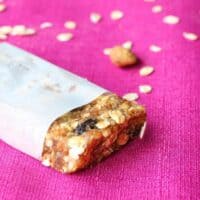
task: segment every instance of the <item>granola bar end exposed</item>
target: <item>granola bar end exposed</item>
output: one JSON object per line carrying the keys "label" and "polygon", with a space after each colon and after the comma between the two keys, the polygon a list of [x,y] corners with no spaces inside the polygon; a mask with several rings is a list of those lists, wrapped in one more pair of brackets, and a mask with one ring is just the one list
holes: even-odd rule
{"label": "granola bar end exposed", "polygon": [[125,100],[112,93],[105,93],[90,103],[81,107],[75,109],[63,115],[53,122],[49,129],[45,139],[42,156],[42,162],[45,166],[49,166],[63,173],[71,173],[87,167],[99,162],[104,158],[108,156],[114,151],[119,149],[130,140],[138,136],[146,120],[146,112],[144,107],[136,103]]}

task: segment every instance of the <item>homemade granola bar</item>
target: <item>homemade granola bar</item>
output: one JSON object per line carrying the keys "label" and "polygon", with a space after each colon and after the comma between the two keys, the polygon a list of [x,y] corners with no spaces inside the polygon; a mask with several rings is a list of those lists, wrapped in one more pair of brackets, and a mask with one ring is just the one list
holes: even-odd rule
{"label": "homemade granola bar", "polygon": [[114,94],[110,93],[106,93],[95,99],[95,100],[88,104],[70,111],[53,122],[49,129],[45,139],[42,156],[42,162],[45,166],[49,166],[63,173],[71,173],[99,162],[104,158],[110,155],[113,151],[117,150],[127,143],[131,139],[138,136],[146,120],[146,115],[145,108],[135,102],[131,102],[121,98]]}

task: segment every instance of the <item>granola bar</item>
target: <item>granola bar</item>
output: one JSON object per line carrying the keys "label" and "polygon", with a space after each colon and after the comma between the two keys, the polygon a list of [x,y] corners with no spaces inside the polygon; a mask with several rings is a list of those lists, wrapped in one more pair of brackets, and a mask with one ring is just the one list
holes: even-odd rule
{"label": "granola bar", "polygon": [[144,107],[134,102],[127,101],[112,93],[105,93],[95,99],[95,100],[88,104],[72,110],[55,120],[51,125],[45,138],[42,156],[42,162],[45,166],[49,166],[63,173],[71,173],[87,167],[99,162],[104,158],[108,156],[114,151],[119,149],[130,140],[138,136],[146,120],[146,113]]}

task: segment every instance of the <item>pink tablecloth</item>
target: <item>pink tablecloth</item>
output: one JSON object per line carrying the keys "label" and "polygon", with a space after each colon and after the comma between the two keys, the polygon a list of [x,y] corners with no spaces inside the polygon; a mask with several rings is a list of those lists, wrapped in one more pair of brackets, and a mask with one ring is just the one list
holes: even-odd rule
{"label": "pink tablecloth", "polygon": [[[138,84],[150,84],[154,87],[152,94],[141,95],[139,101],[147,106],[148,114],[148,129],[143,141],[133,141],[119,152],[95,167],[72,175],[64,175],[44,167],[37,161],[13,149],[4,143],[0,141],[0,199],[5,200],[24,200],[77,199],[136,199],[140,200],[147,199],[153,200],[158,199],[200,199],[200,130],[199,126],[200,116],[200,41],[193,42],[185,40],[182,36],[182,31],[200,33],[200,0],[182,0],[147,2],[140,0],[110,0],[106,1],[98,0],[94,1],[90,0],[58,0],[54,1],[44,0],[6,0],[7,11],[0,13],[0,25],[8,24],[12,25],[19,24],[24,24],[31,27],[38,28],[40,23],[47,21],[52,21],[55,27],[44,30],[40,30],[36,36],[24,37],[10,37],[8,41],[77,74],[82,76],[108,89],[121,95],[127,92],[138,91]],[[103,49],[128,40],[133,41],[135,51],[141,60],[141,65],[151,65],[155,67],[155,73],[151,76],[142,79],[138,74],[140,66],[122,70],[113,66],[102,52]],[[63,24],[68,19],[77,21],[78,27],[73,32],[75,36],[73,40],[67,43],[61,43],[56,40],[56,34],[65,31]],[[180,23],[175,25],[165,25],[161,19],[166,15],[175,15],[180,17]],[[124,18],[120,21],[113,21],[109,20],[109,13],[114,9],[121,9],[124,13]],[[95,11],[101,13],[103,18],[101,23],[94,25],[89,20],[89,14]],[[151,12],[151,7],[157,4],[163,5],[163,12],[156,14]],[[149,52],[149,47],[152,43],[161,47],[162,51],[158,53]]]}

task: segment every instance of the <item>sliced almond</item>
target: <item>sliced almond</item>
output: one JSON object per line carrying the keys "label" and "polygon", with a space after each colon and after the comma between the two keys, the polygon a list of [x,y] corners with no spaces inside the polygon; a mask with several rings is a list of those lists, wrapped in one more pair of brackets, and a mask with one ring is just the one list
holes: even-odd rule
{"label": "sliced almond", "polygon": [[102,18],[100,14],[95,12],[93,13],[91,13],[90,16],[90,21],[95,24],[99,22],[100,22],[100,21]]}
{"label": "sliced almond", "polygon": [[158,13],[162,12],[163,8],[161,5],[156,5],[152,7],[152,12],[154,13]]}
{"label": "sliced almond", "polygon": [[153,73],[154,72],[154,68],[150,66],[144,66],[146,67],[141,68],[139,72],[141,76],[147,76]]}
{"label": "sliced almond", "polygon": [[57,35],[57,40],[61,42],[69,41],[73,38],[73,34],[71,33],[61,33]]}
{"label": "sliced almond", "polygon": [[64,27],[68,29],[75,29],[77,25],[74,21],[67,21],[64,23]]}
{"label": "sliced almond", "polygon": [[198,40],[199,37],[197,37],[199,36],[194,33],[188,32],[183,32],[183,34],[182,34],[184,38],[191,41],[195,41]]}
{"label": "sliced almond", "polygon": [[127,49],[131,49],[132,47],[132,42],[131,41],[127,41],[123,43],[122,46]]}
{"label": "sliced almond", "polygon": [[142,93],[150,93],[152,91],[152,87],[149,85],[140,85],[139,87],[139,91]]}
{"label": "sliced almond", "polygon": [[162,50],[161,47],[160,47],[156,45],[150,45],[149,50],[156,53],[160,52]]}
{"label": "sliced almond", "polygon": [[167,15],[169,16],[165,16],[163,19],[163,23],[172,25],[177,24],[181,21],[180,20],[179,17],[172,15]]}
{"label": "sliced almond", "polygon": [[121,19],[124,15],[122,11],[118,10],[115,10],[111,12],[110,16],[112,20],[117,20]]}
{"label": "sliced almond", "polygon": [[138,99],[139,97],[140,96],[136,93],[128,93],[124,95],[123,94],[123,98],[129,101],[134,101]]}

